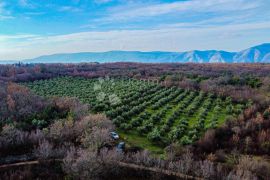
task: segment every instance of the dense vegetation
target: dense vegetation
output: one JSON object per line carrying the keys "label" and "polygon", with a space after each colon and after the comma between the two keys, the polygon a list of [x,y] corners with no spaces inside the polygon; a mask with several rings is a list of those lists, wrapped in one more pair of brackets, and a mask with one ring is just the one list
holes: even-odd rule
{"label": "dense vegetation", "polygon": [[251,99],[255,102],[262,104],[269,100],[270,82],[270,78],[269,74],[270,68],[270,64],[194,64],[190,63],[184,64],[177,63],[165,64],[154,64],[132,63],[107,63],[103,64],[91,63],[83,63],[81,64],[32,64],[0,65],[0,80],[20,82],[51,78],[61,75],[78,76],[90,78],[103,77],[107,76],[112,77],[120,77],[153,80],[158,81],[168,86],[173,85],[186,89],[203,90],[203,91],[218,94],[222,96],[227,95],[237,100],[244,99],[246,100]]}
{"label": "dense vegetation", "polygon": [[[34,64],[0,65],[0,179],[104,179],[137,177],[143,179],[172,178],[189,178],[184,175],[207,179],[270,179],[270,173],[269,157],[270,151],[270,66],[266,64],[147,64],[126,63],[114,63],[110,64]],[[123,153],[115,149],[117,142],[110,139],[109,132],[115,130],[113,122],[116,126],[122,140],[130,144]],[[153,153],[158,148],[164,152],[161,156]],[[141,148],[133,147],[134,144],[140,144]],[[18,166],[11,163],[21,162]],[[181,173],[176,175],[172,173]]]}
{"label": "dense vegetation", "polygon": [[96,113],[104,112],[112,120],[115,125],[128,134],[128,131],[135,131],[139,134],[144,135],[151,141],[156,144],[163,145],[168,145],[173,142],[179,142],[182,144],[190,144],[199,139],[203,132],[210,128],[215,128],[223,124],[225,120],[235,118],[246,108],[251,105],[251,102],[243,104],[232,102],[231,97],[222,98],[210,93],[205,93],[201,91],[196,91],[180,89],[175,87],[163,87],[154,83],[128,79],[88,79],[80,78],[62,77],[49,80],[43,80],[25,84],[37,94],[44,96],[53,96],[76,97],[84,103],[89,104],[92,110]]}

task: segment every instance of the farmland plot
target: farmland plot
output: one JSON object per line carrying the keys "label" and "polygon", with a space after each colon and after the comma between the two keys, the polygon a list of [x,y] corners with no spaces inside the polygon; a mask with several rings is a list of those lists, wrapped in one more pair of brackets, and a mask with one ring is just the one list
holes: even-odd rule
{"label": "farmland plot", "polygon": [[136,136],[141,139],[141,138],[154,144],[161,147],[169,144],[173,142],[177,142],[183,144],[190,144],[195,141],[209,128],[215,128],[223,124],[228,118],[237,116],[246,108],[252,104],[250,103],[245,104],[234,102],[230,97],[222,98],[210,93],[206,93],[201,91],[196,91],[186,90],[174,87],[169,88],[153,83],[130,79],[86,79],[78,77],[61,77],[48,80],[42,80],[24,84],[37,94],[48,97],[56,96],[69,97],[76,97],[85,103],[89,104],[93,112],[98,113],[105,113],[114,123],[122,134],[132,139],[136,140]]}

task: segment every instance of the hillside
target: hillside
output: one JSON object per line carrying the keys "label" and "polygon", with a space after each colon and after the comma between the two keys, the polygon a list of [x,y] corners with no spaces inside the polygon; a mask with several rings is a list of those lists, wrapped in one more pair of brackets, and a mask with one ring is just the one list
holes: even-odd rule
{"label": "hillside", "polygon": [[185,63],[189,62],[198,63],[270,63],[270,43],[268,43],[246,49],[239,52],[230,52],[213,50],[201,51],[196,50],[187,52],[165,52],[155,51],[151,52],[129,51],[120,51],[98,52],[86,52],[76,53],[56,54],[37,57],[38,58],[24,60],[23,62],[30,63],[69,63],[92,62],[97,62],[101,63],[110,62],[135,62],[158,63],[169,63],[176,62]]}

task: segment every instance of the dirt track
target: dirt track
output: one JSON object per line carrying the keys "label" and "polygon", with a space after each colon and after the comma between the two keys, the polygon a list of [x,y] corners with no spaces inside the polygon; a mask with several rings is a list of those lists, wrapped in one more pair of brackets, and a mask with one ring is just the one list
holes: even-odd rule
{"label": "dirt track", "polygon": [[[141,170],[148,171],[156,173],[160,173],[166,175],[176,177],[180,179],[195,180],[203,180],[203,178],[200,178],[187,175],[171,171],[158,168],[155,168],[147,167],[139,165],[127,163],[119,162],[119,164],[121,167],[132,168],[130,169]],[[10,164],[2,165],[0,166],[0,170],[6,170],[6,169],[19,167],[28,166],[38,165],[39,163],[39,161],[35,160],[37,161],[32,161],[22,162]],[[55,160],[58,161],[62,161],[60,160]]]}

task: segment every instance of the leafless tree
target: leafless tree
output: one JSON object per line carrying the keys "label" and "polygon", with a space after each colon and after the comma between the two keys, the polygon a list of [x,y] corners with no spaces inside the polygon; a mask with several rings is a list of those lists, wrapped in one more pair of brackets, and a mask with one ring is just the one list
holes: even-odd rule
{"label": "leafless tree", "polygon": [[37,155],[35,156],[42,160],[45,160],[50,158],[53,157],[54,154],[53,149],[53,145],[48,142],[47,140],[44,140],[40,142],[38,147],[34,150],[34,154]]}

